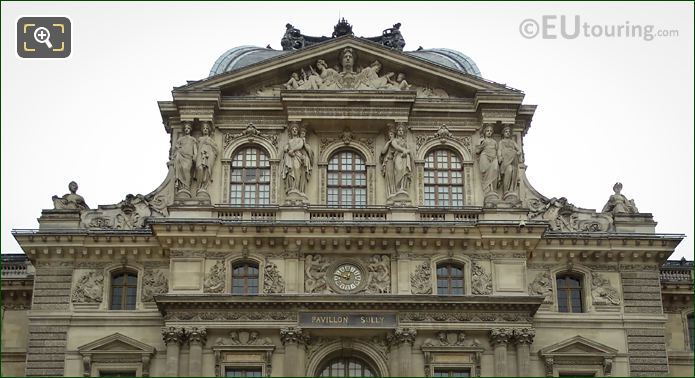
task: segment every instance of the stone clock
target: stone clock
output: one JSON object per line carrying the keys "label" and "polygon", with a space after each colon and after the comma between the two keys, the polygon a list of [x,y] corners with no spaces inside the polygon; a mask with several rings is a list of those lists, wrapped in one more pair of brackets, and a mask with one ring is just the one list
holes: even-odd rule
{"label": "stone clock", "polygon": [[341,260],[334,262],[328,270],[329,277],[327,279],[329,286],[336,292],[346,294],[363,291],[368,280],[368,274],[362,263],[356,260],[350,259],[341,259]]}

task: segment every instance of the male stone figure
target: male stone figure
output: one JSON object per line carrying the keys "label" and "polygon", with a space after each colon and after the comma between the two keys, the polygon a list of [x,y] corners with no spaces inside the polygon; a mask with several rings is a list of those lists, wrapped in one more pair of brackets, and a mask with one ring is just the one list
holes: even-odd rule
{"label": "male stone figure", "polygon": [[175,170],[175,187],[177,194],[183,194],[190,197],[190,192],[194,162],[195,159],[198,152],[198,145],[196,139],[190,135],[192,130],[191,123],[189,122],[184,122],[184,135],[178,137],[175,147],[173,159]]}
{"label": "male stone figure", "polygon": [[78,189],[78,185],[75,181],[71,181],[68,186],[70,193],[63,195],[62,197],[54,196],[52,198],[54,205],[54,209],[60,209],[80,210],[80,211],[89,209],[88,205],[85,203],[84,198],[76,193]]}

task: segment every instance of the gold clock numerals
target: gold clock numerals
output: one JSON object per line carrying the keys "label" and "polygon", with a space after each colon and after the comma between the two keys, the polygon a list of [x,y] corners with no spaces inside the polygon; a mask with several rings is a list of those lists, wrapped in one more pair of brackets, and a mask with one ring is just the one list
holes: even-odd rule
{"label": "gold clock numerals", "polygon": [[337,287],[341,289],[346,291],[355,290],[360,284],[362,280],[362,274],[359,268],[353,265],[349,264],[340,265],[335,271],[333,279]]}

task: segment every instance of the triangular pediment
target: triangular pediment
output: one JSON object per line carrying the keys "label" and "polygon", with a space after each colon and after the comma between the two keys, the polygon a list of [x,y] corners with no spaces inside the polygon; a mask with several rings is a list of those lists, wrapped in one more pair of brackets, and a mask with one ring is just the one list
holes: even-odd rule
{"label": "triangular pediment", "polygon": [[78,348],[78,351],[83,354],[96,353],[145,353],[147,354],[154,353],[155,348],[119,333],[115,333],[113,334],[86,344]]}
{"label": "triangular pediment", "polygon": [[617,352],[617,350],[603,344],[588,339],[581,336],[577,336],[546,347],[540,350],[540,355],[549,357],[556,356],[614,356]]}
{"label": "triangular pediment", "polygon": [[[291,80],[294,72],[301,82],[310,77],[313,71],[318,71],[317,61],[323,59],[328,69],[343,75],[348,73],[341,61],[341,54],[348,48],[354,53],[353,72],[359,73],[377,61],[382,65],[378,75],[382,77],[388,76],[389,84],[376,88],[370,88],[363,85],[358,88],[351,88],[347,85],[338,85],[339,88],[326,87],[330,89],[353,89],[400,90],[404,88],[418,92],[418,98],[424,88],[435,94],[429,97],[473,98],[478,93],[513,96],[523,98],[523,92],[461,71],[456,70],[362,39],[350,36],[344,36],[275,57],[235,70],[219,74],[175,89],[174,93],[187,93],[201,91],[219,91],[222,96],[267,96],[274,88],[277,92],[285,89],[285,85]],[[406,85],[396,86],[406,80]],[[398,74],[403,74],[403,78],[399,80]],[[447,96],[437,96],[442,93]]]}

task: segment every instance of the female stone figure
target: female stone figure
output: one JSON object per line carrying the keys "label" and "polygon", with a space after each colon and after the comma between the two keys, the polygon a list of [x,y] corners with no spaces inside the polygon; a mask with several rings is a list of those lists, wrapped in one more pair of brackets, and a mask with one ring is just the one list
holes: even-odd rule
{"label": "female stone figure", "polygon": [[75,181],[71,181],[68,187],[70,193],[63,195],[62,197],[54,196],[52,198],[54,205],[54,209],[58,209],[83,210],[88,210],[89,208],[82,196],[77,194],[78,186]]}
{"label": "female stone figure", "polygon": [[620,193],[623,187],[622,183],[618,182],[613,187],[614,194],[609,197],[609,199],[602,209],[602,212],[608,212],[614,214],[634,214],[639,212],[635,204],[634,200],[628,200],[627,197]]}
{"label": "female stone figure", "polygon": [[396,135],[387,144],[382,154],[386,153],[387,158],[391,158],[384,167],[385,171],[385,176],[392,176],[393,180],[393,191],[387,199],[387,201],[397,195],[407,196],[411,180],[412,164],[412,156],[405,137],[405,124],[399,124],[396,129]]}
{"label": "female stone figure", "polygon": [[496,141],[492,138],[493,130],[492,126],[488,125],[483,128],[482,139],[480,143],[476,148],[476,154],[479,155],[479,168],[481,175],[481,180],[483,192],[486,197],[491,196],[498,197],[495,191],[499,180],[499,166],[497,152],[498,145]]}
{"label": "female stone figure", "polygon": [[393,128],[389,128],[388,133],[387,141],[383,149],[380,154],[380,161],[382,170],[382,174],[384,177],[386,186],[387,198],[395,194],[396,193],[395,180],[394,164],[393,160],[394,156],[394,149],[390,147],[395,137],[395,132]]}
{"label": "female stone figure", "polygon": [[198,147],[196,139],[190,135],[192,128],[190,122],[184,122],[184,135],[180,136],[177,140],[174,151],[175,183],[176,191],[186,193],[190,196],[190,190],[192,177],[192,173],[194,161],[198,152]]}
{"label": "female stone figure", "polygon": [[196,159],[196,179],[199,183],[199,187],[198,191],[206,192],[210,182],[212,182],[212,171],[215,164],[218,153],[218,149],[212,137],[210,137],[210,122],[206,121],[202,125],[202,135],[198,139],[198,151]]}
{"label": "female stone figure", "polygon": [[498,147],[498,158],[500,166],[499,171],[501,177],[500,184],[502,187],[502,192],[505,197],[509,194],[516,191],[518,178],[518,166],[521,154],[521,150],[515,141],[511,137],[511,126],[505,126],[502,131],[502,138],[499,142]]}
{"label": "female stone figure", "polygon": [[306,189],[306,184],[311,173],[311,168],[313,164],[313,153],[306,144],[306,140],[300,134],[297,122],[291,122],[289,128],[289,139],[284,149],[282,159],[282,177],[285,184],[286,194],[294,193],[305,197]]}

